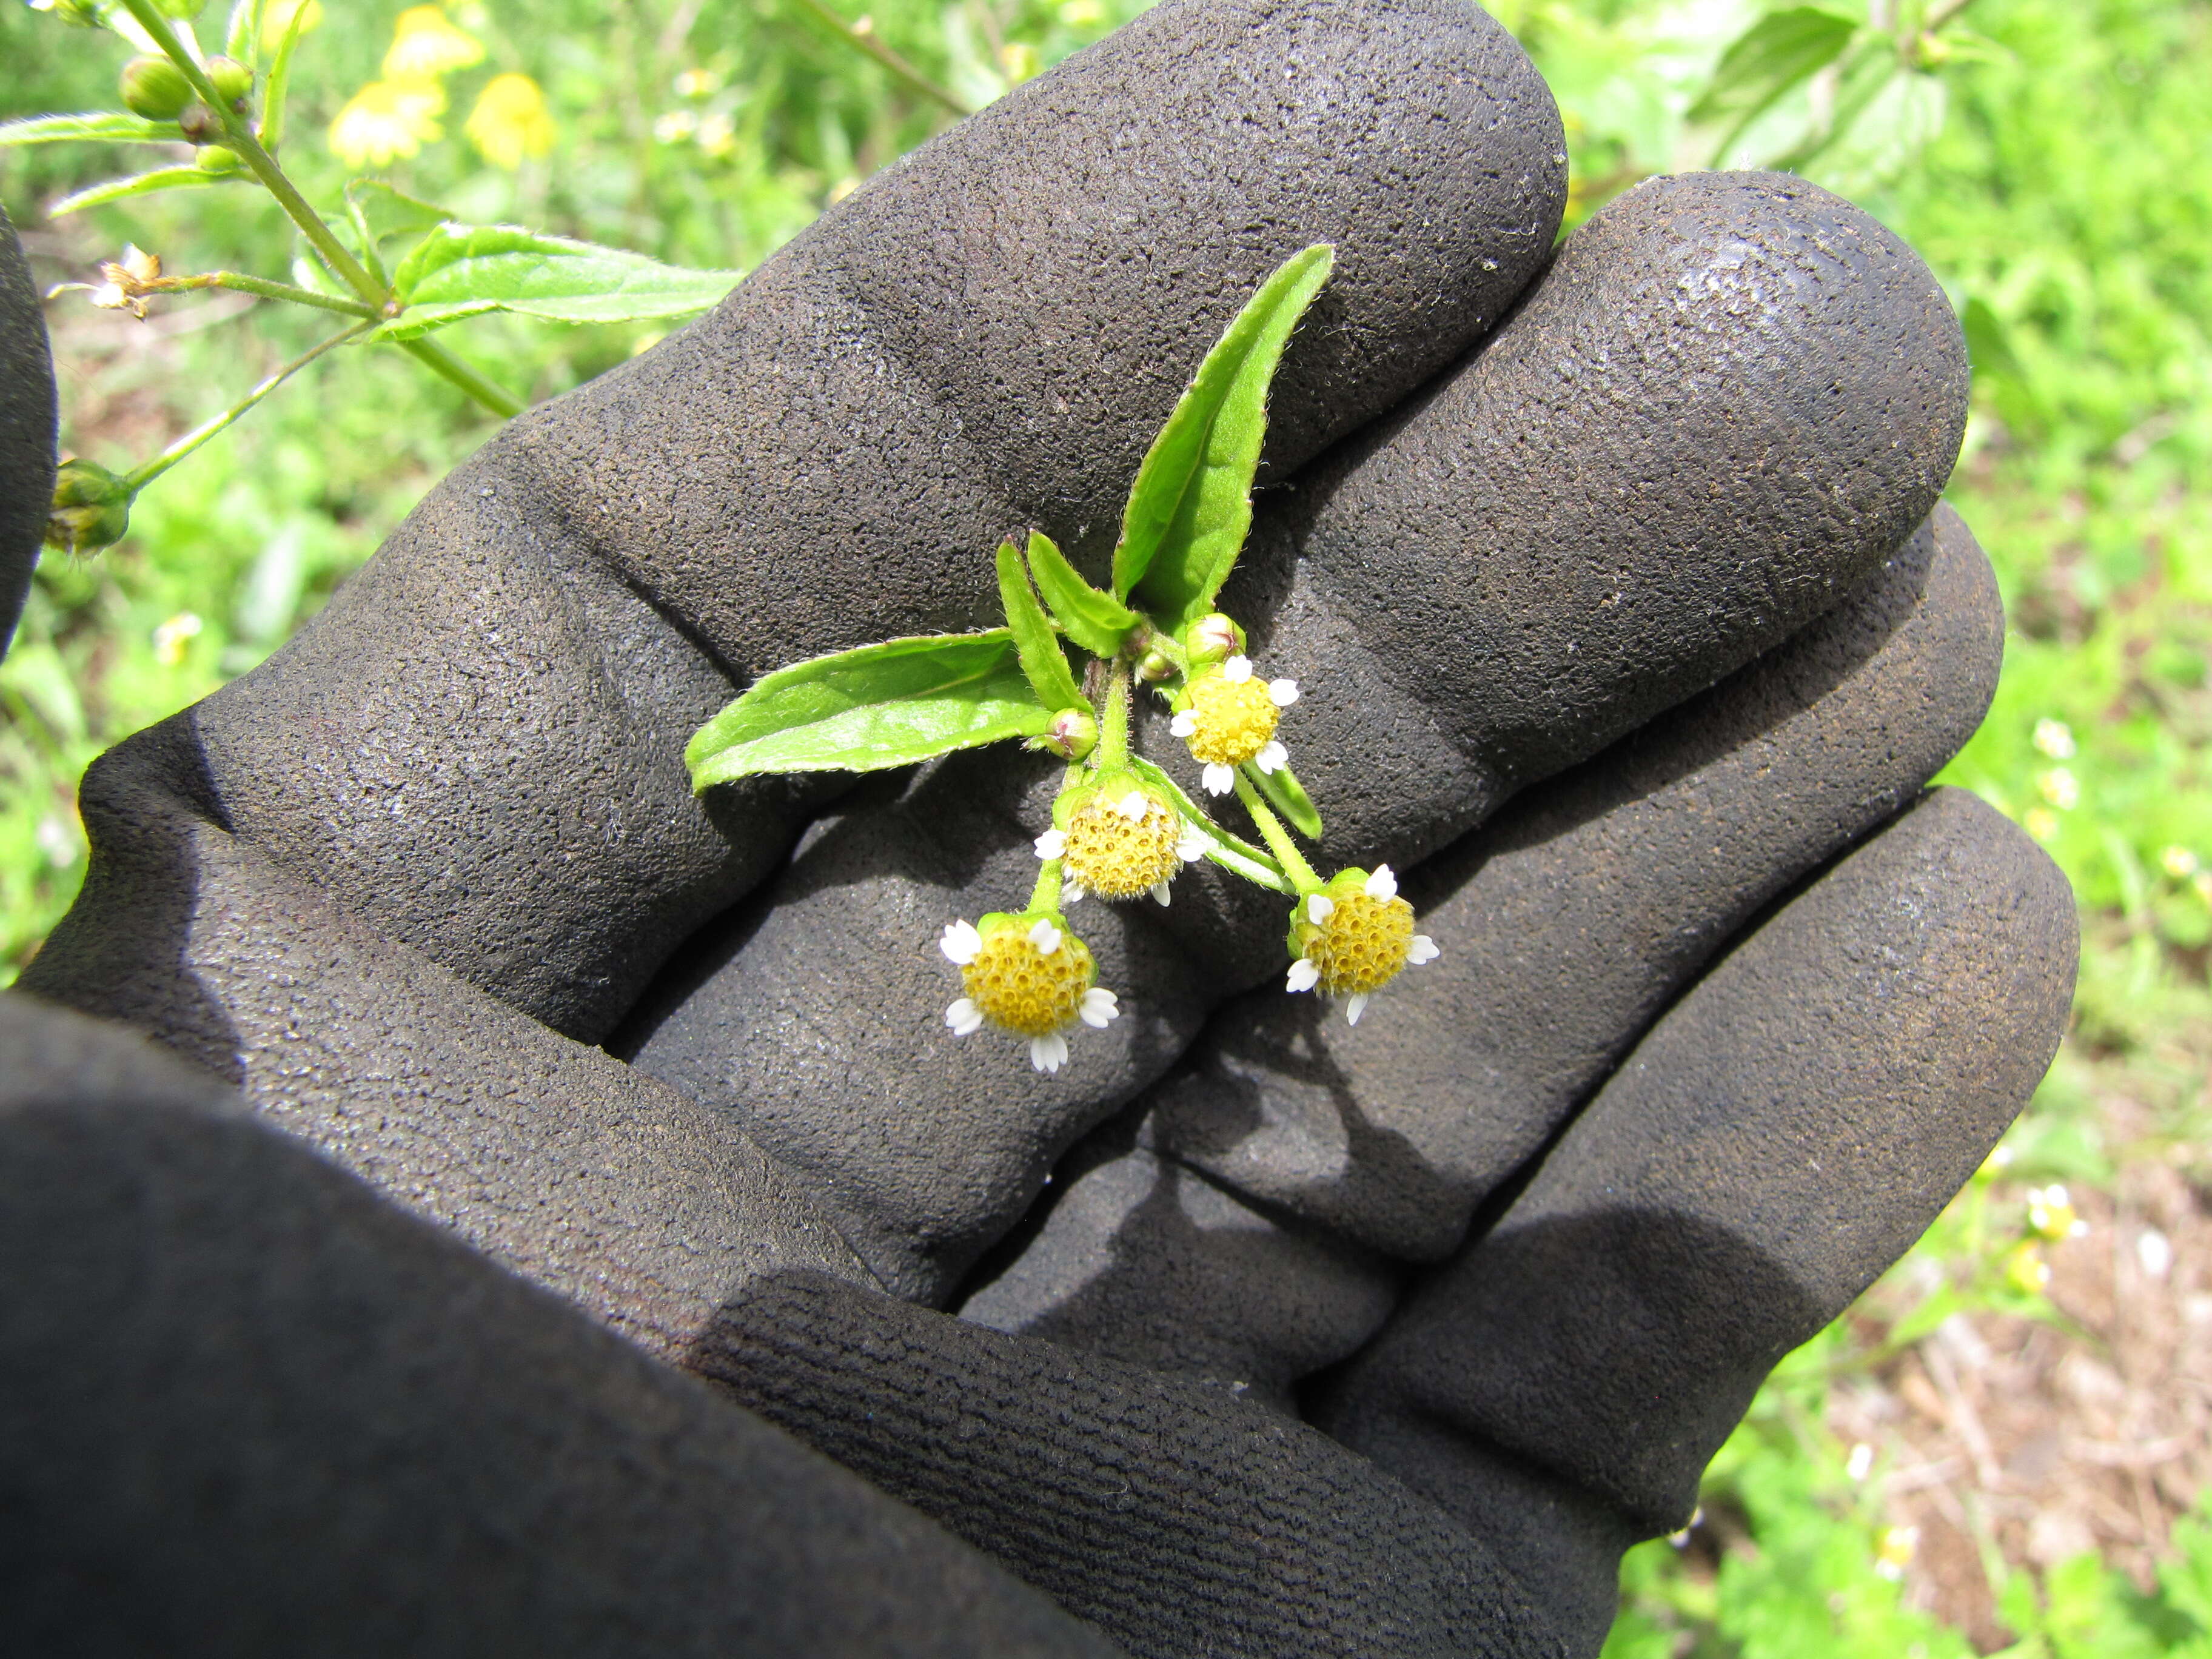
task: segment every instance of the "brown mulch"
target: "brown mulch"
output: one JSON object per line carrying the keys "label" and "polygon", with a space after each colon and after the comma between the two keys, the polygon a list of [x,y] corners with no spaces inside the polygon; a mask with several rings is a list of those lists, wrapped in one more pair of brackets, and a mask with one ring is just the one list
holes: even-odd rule
{"label": "brown mulch", "polygon": [[[2118,1169],[2108,1191],[2069,1190],[2087,1231],[2049,1246],[2051,1299],[2074,1333],[2023,1318],[1961,1314],[1863,1382],[1836,1390],[1828,1423],[1844,1442],[1873,1448],[1868,1479],[1879,1483],[1893,1525],[1917,1528],[1917,1546],[1905,1573],[1908,1600],[1964,1631],[1983,1653],[2015,1639],[1996,1614],[1990,1567],[2045,1569],[2092,1549],[2149,1590],[2175,1521],[2191,1510],[2212,1475],[2212,1149],[2172,1136],[2172,1101],[2156,1109],[2131,1096],[2125,1071],[2091,1070],[2099,1118]],[[1998,1201],[2022,1215],[2029,1182],[1998,1186]],[[2206,1103],[2202,1072],[2193,1081],[2199,1109]]]}

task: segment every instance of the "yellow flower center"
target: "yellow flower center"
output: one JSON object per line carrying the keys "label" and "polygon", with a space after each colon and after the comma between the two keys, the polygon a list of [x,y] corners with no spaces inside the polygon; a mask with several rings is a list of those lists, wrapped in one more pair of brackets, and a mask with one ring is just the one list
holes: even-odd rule
{"label": "yellow flower center", "polygon": [[1190,687],[1188,707],[1194,726],[1187,740],[1191,755],[1202,763],[1240,766],[1254,759],[1273,736],[1280,714],[1266,683],[1255,676],[1233,682],[1220,673],[1209,673],[1197,679]]}
{"label": "yellow flower center", "polygon": [[964,991],[987,1021],[1002,1030],[1030,1038],[1060,1031],[1076,1020],[1082,997],[1096,980],[1096,969],[1091,953],[1082,941],[1063,930],[1058,946],[1049,954],[1039,951],[1024,930],[1012,927],[986,935],[975,958],[962,968]]}
{"label": "yellow flower center", "polygon": [[[1175,877],[1182,865],[1176,849],[1181,830],[1179,817],[1167,803],[1149,793],[1128,790],[1116,801],[1103,793],[1092,795],[1071,814],[1065,832],[1064,868],[1068,875],[1088,890],[1107,899],[1133,898]],[[1123,809],[1130,793],[1141,796],[1142,813],[1133,818]]]}
{"label": "yellow flower center", "polygon": [[1334,898],[1334,910],[1322,924],[1303,923],[1304,955],[1319,971],[1318,988],[1330,995],[1364,994],[1378,989],[1393,979],[1407,964],[1413,935],[1414,911],[1406,900],[1398,896],[1379,901],[1360,891]]}

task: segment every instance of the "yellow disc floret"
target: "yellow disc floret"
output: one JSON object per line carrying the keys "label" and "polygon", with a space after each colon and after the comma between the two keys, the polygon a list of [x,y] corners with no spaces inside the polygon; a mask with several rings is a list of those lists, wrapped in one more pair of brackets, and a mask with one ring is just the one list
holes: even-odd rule
{"label": "yellow disc floret", "polygon": [[1067,811],[1061,834],[1065,873],[1086,890],[1109,899],[1134,898],[1171,879],[1180,871],[1181,815],[1156,792],[1119,780],[1087,793]]}
{"label": "yellow disc floret", "polygon": [[1030,916],[993,915],[982,918],[977,927],[981,942],[961,969],[965,994],[986,1022],[1015,1035],[1035,1038],[1062,1031],[1075,1022],[1097,975],[1092,955],[1082,941],[1054,921]]}
{"label": "yellow disc floret", "polygon": [[1202,763],[1241,766],[1256,758],[1274,735],[1280,711],[1268,684],[1254,676],[1233,678],[1222,671],[1204,673],[1192,682],[1188,691],[1188,730],[1184,734],[1191,755]]}
{"label": "yellow disc floret", "polygon": [[1329,995],[1364,994],[1388,984],[1407,963],[1413,942],[1414,911],[1404,898],[1394,896],[1381,901],[1357,890],[1332,897],[1333,908],[1321,922],[1302,921],[1303,956],[1317,970],[1317,988]]}

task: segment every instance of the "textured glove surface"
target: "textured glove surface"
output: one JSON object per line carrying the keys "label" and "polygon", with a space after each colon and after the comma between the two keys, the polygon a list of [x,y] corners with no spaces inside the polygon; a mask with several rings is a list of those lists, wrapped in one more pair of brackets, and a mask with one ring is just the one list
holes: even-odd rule
{"label": "textured glove surface", "polygon": [[[1551,255],[1566,180],[1557,110],[1517,47],[1477,9],[1447,0],[1172,0],[872,180],[689,331],[511,427],[445,482],[302,635],[259,670],[102,759],[82,794],[96,857],[82,898],[25,980],[41,994],[145,1028],[370,1184],[936,1516],[1139,1653],[1594,1652],[1622,1545],[1674,1524],[1757,1378],[1910,1244],[2026,1098],[2062,1026],[2075,952],[2070,897],[2049,861],[1978,802],[1920,791],[1986,708],[2002,632],[1986,560],[1937,499],[1962,432],[1967,376],[1959,328],[1925,266],[1869,216],[1777,175],[1698,174],[1632,191]],[[1167,910],[1084,905],[1074,918],[1128,1013],[1045,1078],[1009,1045],[945,1034],[953,979],[930,946],[945,921],[1020,902],[1052,776],[1034,757],[969,755],[854,789],[767,781],[690,796],[683,740],[751,675],[820,650],[988,621],[989,548],[1034,524],[1098,574],[1134,464],[1212,336],[1276,262],[1324,240],[1339,262],[1275,388],[1262,510],[1230,592],[1264,670],[1305,686],[1283,732],[1331,824],[1323,864],[1394,862],[1446,953],[1386,990],[1356,1030],[1280,992],[1282,901],[1195,869]]]}

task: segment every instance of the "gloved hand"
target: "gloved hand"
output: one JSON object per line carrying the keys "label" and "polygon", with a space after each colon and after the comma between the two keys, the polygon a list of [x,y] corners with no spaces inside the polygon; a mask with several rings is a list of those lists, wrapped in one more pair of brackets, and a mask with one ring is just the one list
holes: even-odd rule
{"label": "gloved hand", "polygon": [[[872,180],[690,330],[510,428],[445,482],[303,635],[258,671],[101,760],[82,792],[95,857],[83,898],[24,978],[34,993],[146,1029],[387,1195],[922,1509],[1137,1653],[1595,1652],[1626,1543],[1682,1524],[1701,1468],[1765,1372],[1901,1253],[1986,1152],[2048,1063],[2071,991],[2071,898],[2047,859],[1971,796],[1919,792],[1986,708],[2002,630],[1987,562],[1937,498],[1963,429],[1966,372],[1960,331],[1926,269],[1870,217],[1774,175],[1694,175],[1632,191],[1552,254],[1566,180],[1557,112],[1525,58],[1479,9],[1446,0],[1173,0]],[[1391,861],[1444,954],[1385,990],[1356,1029],[1280,988],[1283,902],[1197,872],[1167,910],[1086,903],[1073,917],[1127,1012],[1047,1077],[1010,1046],[946,1034],[943,924],[1020,902],[1055,769],[1035,757],[974,754],[857,787],[763,781],[690,797],[679,757],[687,734],[753,676],[824,650],[988,620],[990,548],[1036,525],[1097,574],[1137,459],[1219,327],[1285,254],[1325,240],[1338,262],[1275,382],[1263,509],[1230,594],[1263,672],[1301,682],[1283,733],[1331,825],[1322,867]]]}

